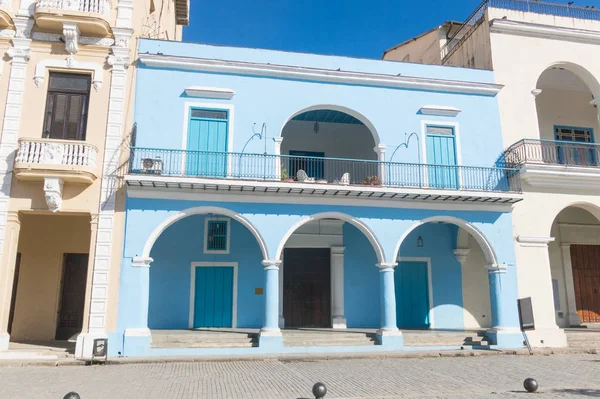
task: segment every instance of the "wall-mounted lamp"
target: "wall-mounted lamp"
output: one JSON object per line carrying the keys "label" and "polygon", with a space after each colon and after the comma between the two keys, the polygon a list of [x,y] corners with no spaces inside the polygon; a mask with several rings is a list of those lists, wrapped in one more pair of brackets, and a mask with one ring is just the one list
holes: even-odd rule
{"label": "wall-mounted lamp", "polygon": [[422,248],[424,244],[423,239],[419,234],[417,241],[417,247]]}

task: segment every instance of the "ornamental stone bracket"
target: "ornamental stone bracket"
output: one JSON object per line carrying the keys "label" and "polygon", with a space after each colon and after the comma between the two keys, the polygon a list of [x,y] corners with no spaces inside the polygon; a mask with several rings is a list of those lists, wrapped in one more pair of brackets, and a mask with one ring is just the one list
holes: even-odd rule
{"label": "ornamental stone bracket", "polygon": [[465,263],[469,254],[470,250],[465,248],[458,248],[453,251],[454,254],[457,260],[461,265],[463,267]]}
{"label": "ornamental stone bracket", "polygon": [[68,22],[63,22],[63,37],[65,44],[65,49],[69,54],[67,58],[67,66],[72,67],[75,61],[74,55],[78,52],[79,48],[78,46],[79,44],[80,31],[76,23]]}
{"label": "ornamental stone bracket", "polygon": [[44,180],[44,188],[46,204],[51,212],[57,212],[61,210],[62,204],[63,181],[59,178],[52,178],[46,177]]}

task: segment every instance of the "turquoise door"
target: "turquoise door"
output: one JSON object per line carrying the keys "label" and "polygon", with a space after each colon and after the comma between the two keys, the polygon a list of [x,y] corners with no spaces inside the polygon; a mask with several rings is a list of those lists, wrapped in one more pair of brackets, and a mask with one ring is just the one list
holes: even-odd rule
{"label": "turquoise door", "polygon": [[414,262],[402,261],[395,269],[395,287],[397,311],[397,324],[399,328],[426,329],[430,327],[429,314],[429,299],[427,262]]}
{"label": "turquoise door", "polygon": [[211,177],[225,177],[227,170],[227,154],[228,122],[228,115],[227,111],[214,110],[192,109],[190,113],[190,119],[188,125],[187,147],[186,158],[186,175],[190,176]]}
{"label": "turquoise door", "polygon": [[193,328],[219,328],[232,327],[233,301],[233,267],[196,267],[195,272],[194,315]]}
{"label": "turquoise door", "polygon": [[456,146],[454,132],[453,128],[427,126],[427,156],[428,168],[429,186],[432,188],[458,188],[458,172],[456,156]]}

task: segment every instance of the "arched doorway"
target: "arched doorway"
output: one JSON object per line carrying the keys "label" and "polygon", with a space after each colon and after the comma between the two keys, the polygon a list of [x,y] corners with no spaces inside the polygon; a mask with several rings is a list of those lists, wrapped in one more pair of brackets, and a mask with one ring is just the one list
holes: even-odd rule
{"label": "arched doorway", "polygon": [[556,322],[561,328],[591,323],[600,323],[600,221],[598,217],[600,213],[600,208],[586,204],[567,206],[557,215],[552,225],[551,234],[555,239],[548,247],[550,261],[554,299],[554,307],[556,314]]}
{"label": "arched doorway", "polygon": [[379,139],[374,127],[364,116],[344,107],[324,105],[303,110],[292,116],[282,128],[280,153],[282,154],[282,176],[302,181],[306,179],[323,183],[368,184],[374,184],[381,180],[377,161],[379,157],[376,147],[379,143]]}
{"label": "arched doorway", "polygon": [[283,260],[280,276],[280,327],[293,328],[375,328],[380,326],[379,277],[375,265],[383,260],[383,251],[369,228],[356,219],[344,214],[329,213],[314,215],[304,219],[292,227],[281,242],[277,256]]}
{"label": "arched doorway", "polygon": [[441,217],[423,221],[409,231],[399,243],[399,248],[394,276],[395,280],[397,325],[401,329],[477,330],[492,327],[492,314],[490,298],[490,289],[487,266],[495,264],[495,257],[486,239],[470,225],[457,219]]}
{"label": "arched doorway", "polygon": [[187,210],[167,220],[153,232],[146,245],[145,254],[153,259],[150,269],[149,284],[148,327],[152,330],[172,330],[214,328],[258,328],[262,327],[264,278],[261,262],[265,259],[265,247],[261,237],[248,221],[236,213],[222,208],[208,207]]}
{"label": "arched doorway", "polygon": [[550,163],[584,166],[598,166],[598,150],[590,144],[598,142],[595,136],[598,126],[598,120],[597,99],[600,94],[600,86],[594,77],[585,69],[577,65],[569,63],[558,63],[551,66],[540,75],[537,84],[535,94],[541,144],[541,154],[543,162]]}

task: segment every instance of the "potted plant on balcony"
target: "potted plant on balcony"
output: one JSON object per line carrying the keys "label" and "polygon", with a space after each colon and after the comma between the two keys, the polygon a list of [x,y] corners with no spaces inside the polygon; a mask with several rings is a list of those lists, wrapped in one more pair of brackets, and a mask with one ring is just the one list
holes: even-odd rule
{"label": "potted plant on balcony", "polygon": [[367,176],[363,181],[363,185],[379,186],[380,184],[380,182],[378,176]]}
{"label": "potted plant on balcony", "polygon": [[282,165],[281,168],[281,181],[288,182],[293,182],[294,180],[294,178],[293,177],[289,177],[288,173],[284,165]]}

